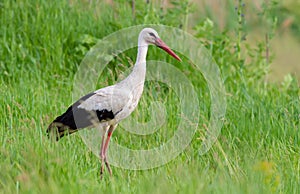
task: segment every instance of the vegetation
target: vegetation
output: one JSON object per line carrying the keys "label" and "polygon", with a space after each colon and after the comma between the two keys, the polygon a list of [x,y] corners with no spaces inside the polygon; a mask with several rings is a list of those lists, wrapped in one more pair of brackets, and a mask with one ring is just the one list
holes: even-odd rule
{"label": "vegetation", "polygon": [[[0,193],[162,193],[300,193],[299,183],[300,179],[300,97],[299,85],[294,77],[288,75],[283,83],[271,84],[265,81],[269,66],[272,61],[272,54],[268,46],[268,40],[273,37],[277,22],[276,15],[272,14],[277,5],[271,3],[265,5],[261,17],[267,20],[268,30],[264,35],[266,39],[255,46],[248,45],[244,40],[247,35],[245,17],[245,10],[242,0],[233,4],[231,20],[236,22],[232,27],[221,31],[216,28],[212,20],[205,18],[198,22],[192,29],[188,29],[188,14],[195,10],[194,6],[187,1],[174,1],[169,8],[158,6],[154,3],[146,3],[142,1],[136,1],[134,6],[128,1],[123,0],[115,1],[111,4],[96,1],[38,0],[24,0],[20,1],[0,0],[0,117]],[[114,177],[110,178],[106,173],[103,180],[99,180],[99,159],[89,151],[78,134],[67,137],[56,143],[48,141],[45,131],[51,121],[65,110],[73,101],[71,97],[74,76],[81,61],[90,48],[101,38],[120,29],[139,24],[162,24],[190,30],[212,54],[220,68],[227,93],[227,112],[219,139],[205,155],[199,155],[198,151],[209,114],[209,92],[199,71],[186,61],[173,64],[190,77],[198,93],[201,111],[199,127],[191,144],[176,158],[164,166],[144,171],[134,171],[113,167]],[[173,113],[168,120],[175,122],[163,128],[163,132],[152,138],[144,138],[142,142],[139,137],[135,137],[118,128],[113,137],[113,141],[118,141],[125,146],[137,149],[159,145],[158,140],[165,141],[172,135],[172,126],[177,126],[177,115]],[[132,66],[137,51],[133,48],[118,56],[108,65],[99,81],[99,87],[114,83],[120,73]],[[164,100],[169,113],[175,112],[178,99],[168,90],[160,92],[157,88],[157,83],[149,83],[145,91],[151,94],[144,95],[138,111],[149,105],[151,100],[158,94],[158,100]],[[149,59],[170,60],[170,58],[151,47]],[[135,113],[134,117],[140,116]]]}

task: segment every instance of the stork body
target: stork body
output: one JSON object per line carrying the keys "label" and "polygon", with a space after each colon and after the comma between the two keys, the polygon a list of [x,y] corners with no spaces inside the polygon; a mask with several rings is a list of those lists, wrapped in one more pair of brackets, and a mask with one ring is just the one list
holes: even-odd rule
{"label": "stork body", "polygon": [[178,60],[181,60],[159,37],[156,31],[150,28],[145,28],[140,32],[138,40],[138,50],[137,59],[134,68],[127,78],[117,84],[103,88],[86,95],[81,98],[68,108],[66,112],[60,116],[57,117],[49,126],[46,132],[58,140],[66,134],[70,134],[84,128],[97,127],[103,129],[101,146],[99,155],[102,161],[100,174],[102,176],[104,168],[104,162],[110,174],[112,174],[109,164],[108,164],[106,155],[110,139],[112,134],[119,122],[129,116],[137,106],[143,90],[146,72],[146,57],[149,44],[153,44],[161,48]]}

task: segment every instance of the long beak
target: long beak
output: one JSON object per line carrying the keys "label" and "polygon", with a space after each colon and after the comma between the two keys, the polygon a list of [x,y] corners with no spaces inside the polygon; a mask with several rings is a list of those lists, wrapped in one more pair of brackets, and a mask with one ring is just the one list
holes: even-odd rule
{"label": "long beak", "polygon": [[155,45],[160,48],[164,50],[173,57],[179,61],[182,61],[179,56],[178,56],[164,43],[160,38],[156,38]]}

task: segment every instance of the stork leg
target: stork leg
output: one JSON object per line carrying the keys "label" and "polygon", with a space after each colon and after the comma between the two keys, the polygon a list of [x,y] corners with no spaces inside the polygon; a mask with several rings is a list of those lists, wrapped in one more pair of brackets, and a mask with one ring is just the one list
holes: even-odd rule
{"label": "stork leg", "polygon": [[107,136],[104,146],[104,161],[106,166],[108,170],[110,175],[112,175],[112,172],[109,164],[107,160],[107,151],[111,137],[113,132],[117,125],[111,125],[109,129],[108,128]]}
{"label": "stork leg", "polygon": [[105,156],[104,147],[105,149],[105,138],[106,132],[108,129],[108,127],[105,127],[103,128],[102,137],[100,151],[99,155],[100,155],[101,162],[100,177],[102,179],[103,172],[104,168]]}

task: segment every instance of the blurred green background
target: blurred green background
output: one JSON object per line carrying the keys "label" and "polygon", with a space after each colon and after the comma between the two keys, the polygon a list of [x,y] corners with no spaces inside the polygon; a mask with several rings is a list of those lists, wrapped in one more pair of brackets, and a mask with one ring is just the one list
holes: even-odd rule
{"label": "blurred green background", "polygon": [[[282,81],[285,75],[290,74],[295,75],[300,81],[300,5],[300,0],[285,0],[283,1],[276,1],[276,8],[272,12],[273,16],[277,17],[277,26],[274,32],[274,36],[270,42],[270,51],[274,56],[274,60],[270,67],[269,81]],[[218,28],[222,29],[230,27],[232,16],[228,8],[238,1],[204,0],[193,0],[196,6],[197,11],[191,15],[191,25],[205,15],[209,17],[217,24]],[[247,37],[246,41],[253,45],[260,41],[265,41],[265,34],[269,29],[265,23],[268,23],[267,19],[262,19],[259,13],[263,13],[264,5],[273,2],[269,0],[244,0],[245,6],[245,16],[247,24]]]}

